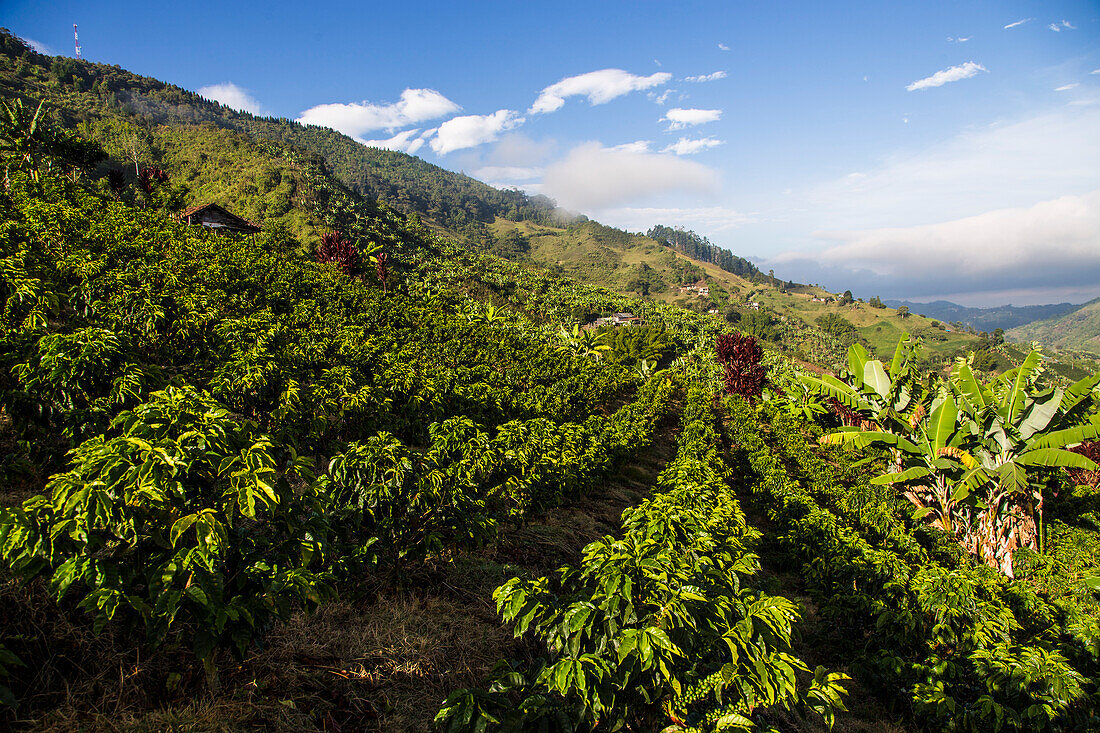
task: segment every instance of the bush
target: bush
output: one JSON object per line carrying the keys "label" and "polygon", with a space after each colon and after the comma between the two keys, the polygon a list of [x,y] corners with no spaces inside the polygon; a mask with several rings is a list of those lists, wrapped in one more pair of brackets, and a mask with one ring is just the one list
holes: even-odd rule
{"label": "bush", "polygon": [[761,396],[766,376],[766,368],[760,363],[763,353],[755,338],[738,334],[726,334],[718,337],[716,346],[718,360],[723,368],[726,393],[752,398]]}
{"label": "bush", "polygon": [[[326,574],[316,569],[322,558],[327,530],[306,463],[294,459],[286,472],[277,471],[272,444],[248,422],[238,422],[208,396],[190,388],[169,388],[113,420],[109,434],[88,439],[71,453],[71,469],[51,479],[48,496],[35,496],[16,508],[0,511],[0,552],[15,574],[26,580],[45,576],[58,599],[76,593],[79,606],[93,616],[96,631],[115,618],[141,627],[154,644],[175,631],[185,632],[198,656],[208,661],[217,643],[232,644],[240,652],[276,618],[285,618],[298,602],[316,603],[329,593]],[[296,491],[290,487],[291,478],[305,484]]]}
{"label": "bush", "polygon": [[346,240],[339,231],[324,233],[321,238],[321,243],[317,251],[317,258],[319,262],[333,264],[347,275],[352,275],[359,263],[359,252],[357,247],[352,243]]}

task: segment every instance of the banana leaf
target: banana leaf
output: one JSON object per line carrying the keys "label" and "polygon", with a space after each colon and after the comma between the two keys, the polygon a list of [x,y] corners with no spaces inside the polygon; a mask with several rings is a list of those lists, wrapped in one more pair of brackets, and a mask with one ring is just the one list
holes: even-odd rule
{"label": "banana leaf", "polygon": [[964,359],[960,358],[956,362],[951,381],[953,385],[963,399],[965,405],[970,408],[966,411],[975,417],[990,406],[993,398],[988,389],[978,382],[969,366]]}
{"label": "banana leaf", "polygon": [[798,378],[811,392],[833,398],[842,404],[854,410],[866,409],[867,405],[858,394],[853,391],[849,385],[830,375],[825,375],[820,378],[800,374]]}
{"label": "banana leaf", "polygon": [[848,354],[848,368],[857,387],[863,387],[863,382],[864,368],[866,364],[870,359],[870,355],[861,344],[856,343],[849,347]]}
{"label": "banana leaf", "polygon": [[937,451],[947,446],[948,442],[955,431],[955,427],[958,414],[958,408],[952,395],[947,393],[938,406],[934,408],[930,416],[930,437],[933,447]]}
{"label": "banana leaf", "polygon": [[1045,401],[1034,401],[1026,416],[1019,425],[1020,436],[1025,441],[1035,434],[1047,428],[1060,409],[1063,395],[1060,389],[1055,389]]}
{"label": "banana leaf", "polygon": [[904,365],[908,364],[910,358],[917,349],[912,343],[908,332],[903,332],[894,353],[890,368],[890,373],[894,379],[899,379],[901,375],[901,371]]}
{"label": "banana leaf", "polygon": [[1032,350],[1020,366],[1004,373],[998,380],[1003,380],[1008,387],[998,411],[1006,424],[1013,424],[1021,411],[1027,398],[1027,387],[1031,382],[1032,377],[1040,367],[1041,357],[1039,350]]}
{"label": "banana leaf", "polygon": [[863,380],[866,386],[870,387],[873,391],[881,397],[886,398],[890,395],[891,381],[885,370],[881,361],[875,360],[867,361],[864,367]]}
{"label": "banana leaf", "polygon": [[923,466],[914,466],[900,472],[884,474],[873,478],[870,482],[871,484],[880,485],[911,481],[931,475],[931,470]]}
{"label": "banana leaf", "polygon": [[1074,445],[1100,437],[1100,423],[1090,423],[1047,433],[1032,441],[1028,449],[1032,450],[1044,448],[1062,448],[1066,446]]}
{"label": "banana leaf", "polygon": [[823,436],[821,440],[823,444],[832,445],[845,445],[857,448],[864,448],[873,444],[878,443],[890,446],[894,446],[907,453],[918,454],[922,452],[915,444],[903,437],[892,433],[880,431],[842,430]]}
{"label": "banana leaf", "polygon": [[1053,467],[1076,468],[1091,471],[1097,470],[1097,464],[1085,456],[1070,451],[1058,448],[1037,448],[1023,453],[1015,459],[1015,463],[1025,466],[1036,466]]}
{"label": "banana leaf", "polygon": [[1062,413],[1068,415],[1079,405],[1083,403],[1087,404],[1086,399],[1092,395],[1092,391],[1100,384],[1100,371],[1080,380],[1069,387],[1064,392],[1060,409]]}

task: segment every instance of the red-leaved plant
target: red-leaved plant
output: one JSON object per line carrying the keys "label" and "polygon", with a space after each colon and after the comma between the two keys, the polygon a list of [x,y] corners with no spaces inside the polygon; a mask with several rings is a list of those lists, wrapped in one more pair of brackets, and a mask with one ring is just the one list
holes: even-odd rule
{"label": "red-leaved plant", "polygon": [[151,194],[153,183],[164,184],[169,181],[169,174],[163,170],[153,166],[145,166],[140,169],[138,177],[138,183],[146,194]]}
{"label": "red-leaved plant", "polygon": [[380,252],[375,256],[376,264],[376,273],[383,286],[384,294],[388,289],[389,270],[387,265],[388,257],[385,252]]}
{"label": "red-leaved plant", "polygon": [[337,265],[346,275],[351,275],[358,264],[359,256],[358,248],[352,243],[344,238],[340,231],[322,233],[321,242],[316,255],[319,262]]}
{"label": "red-leaved plant", "polygon": [[724,370],[725,390],[728,394],[735,394],[751,399],[760,398],[766,379],[766,369],[760,362],[763,354],[762,350],[754,337],[740,334],[726,334],[718,337],[716,345],[717,357]]}
{"label": "red-leaved plant", "polygon": [[[1100,486],[1100,470],[1091,471],[1084,469],[1077,468],[1073,469],[1067,469],[1071,478],[1076,485]],[[1096,463],[1100,465],[1100,442],[1094,441],[1086,441],[1075,447],[1068,450],[1084,456]]]}

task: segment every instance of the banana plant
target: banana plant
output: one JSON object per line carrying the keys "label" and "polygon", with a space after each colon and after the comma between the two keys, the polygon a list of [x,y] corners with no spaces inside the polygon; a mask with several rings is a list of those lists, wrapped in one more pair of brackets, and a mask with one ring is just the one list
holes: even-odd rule
{"label": "banana plant", "polygon": [[889,366],[876,359],[872,359],[866,349],[858,343],[849,347],[847,369],[843,370],[839,378],[828,374],[818,377],[803,374],[798,377],[809,392],[837,400],[842,405],[854,411],[864,419],[864,424],[871,423],[883,429],[905,434],[913,429],[913,425],[927,412],[925,405],[929,390],[922,380],[916,365],[921,346],[921,339],[913,339],[905,332],[899,341]]}
{"label": "banana plant", "polygon": [[488,305],[483,308],[479,302],[473,301],[470,308],[466,314],[467,319],[472,323],[483,323],[490,324],[502,321],[506,318],[504,309],[492,305]]}
{"label": "banana plant", "polygon": [[821,392],[814,390],[801,379],[799,374],[776,380],[773,376],[774,387],[764,389],[765,399],[778,405],[790,416],[800,418],[806,421],[813,421],[819,417],[828,413],[828,408]]}
{"label": "banana plant", "polygon": [[40,126],[45,104],[43,100],[32,114],[30,108],[24,106],[21,99],[17,99],[13,102],[0,101],[0,153],[5,159],[5,189],[10,188],[9,172],[12,167],[18,169],[26,164],[33,180],[38,181],[38,160],[44,143]]}
{"label": "banana plant", "polygon": [[570,331],[563,326],[559,330],[558,335],[562,342],[562,347],[576,355],[593,358],[599,360],[610,348],[607,344],[602,342],[600,334],[593,330],[580,328],[579,324],[575,323]]}
{"label": "banana plant", "polygon": [[1021,546],[1039,550],[1043,487],[1050,468],[1090,468],[1094,462],[1065,448],[1100,435],[1100,420],[1085,421],[1100,379],[1100,374],[1091,375],[1068,387],[1036,391],[1036,381],[1041,371],[1041,353],[1035,350],[1019,365],[985,386],[975,378],[968,359],[957,360],[950,379],[941,387],[927,414],[912,413],[913,422],[902,431],[846,428],[824,437],[823,442],[862,448],[874,444],[888,446],[895,455],[894,471],[875,478],[872,483],[895,485],[916,507],[916,518],[931,516],[933,524],[954,535],[967,550],[1007,576],[1012,577],[1012,553]]}
{"label": "banana plant", "polygon": [[1086,377],[1066,388],[1036,389],[1036,383],[1041,371],[1042,352],[1034,349],[1019,366],[1004,373],[987,386],[976,380],[968,359],[957,359],[949,383],[959,402],[960,420],[970,433],[971,453],[977,464],[966,477],[966,489],[980,493],[985,508],[979,520],[978,555],[1011,577],[1011,552],[1022,546],[1038,549],[1043,503],[1042,491],[1049,469],[1068,468],[1094,470],[1095,463],[1085,456],[1065,449],[1100,436],[1100,420],[1087,421],[1090,408],[1096,401],[1095,391],[1100,383],[1100,372]]}

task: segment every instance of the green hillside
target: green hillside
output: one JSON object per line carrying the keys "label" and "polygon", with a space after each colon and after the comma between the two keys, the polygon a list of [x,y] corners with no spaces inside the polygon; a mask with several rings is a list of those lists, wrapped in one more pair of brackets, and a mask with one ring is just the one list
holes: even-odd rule
{"label": "green hillside", "polygon": [[[847,343],[822,333],[815,321],[830,310],[824,304],[809,302],[810,295],[831,296],[822,290],[782,282],[758,272],[749,262],[719,250],[694,234],[663,227],[654,228],[666,244],[579,218],[563,227],[549,199],[496,189],[402,153],[368,148],[335,131],[236,112],[179,88],[111,66],[37,54],[9,35],[0,35],[0,93],[46,99],[56,116],[102,144],[112,158],[106,165],[133,179],[132,160],[155,164],[170,172],[179,191],[179,207],[217,201],[245,217],[263,222],[268,233],[310,251],[323,229],[337,222],[319,220],[314,211],[318,194],[302,174],[308,168],[313,182],[326,175],[347,194],[359,194],[398,211],[417,215],[435,232],[467,243],[471,248],[557,272],[590,284],[715,315],[736,323],[754,298],[775,313],[749,316],[762,324],[756,331],[799,357],[840,365]],[[888,351],[904,329],[928,334],[930,357],[943,360],[974,347],[975,339],[933,330],[926,319],[901,319],[892,309],[863,312],[857,319],[862,338],[874,349]],[[680,293],[680,286],[703,279],[710,289],[709,297]],[[805,296],[805,304],[784,295],[783,290]],[[713,260],[691,259],[684,251]]]}
{"label": "green hillside", "polygon": [[182,88],[109,65],[39,54],[0,28],[0,95],[23,95],[46,100],[57,109],[62,110],[70,122],[104,117],[122,118],[145,127],[160,125],[209,125],[246,134],[253,140],[267,140],[310,151],[322,157],[336,179],[357,193],[386,203],[399,210],[427,215],[454,229],[476,222],[490,222],[497,216],[548,222],[554,207],[543,197],[529,197],[521,192],[495,189],[470,177],[447,171],[410,155],[364,146],[346,136],[327,128],[304,126],[287,119],[265,118],[230,109]]}
{"label": "green hillside", "polygon": [[1005,335],[1012,340],[1027,344],[1034,341],[1059,350],[1084,352],[1095,357],[1100,356],[1100,299],[1095,299],[1064,315],[1054,318],[1035,322],[1009,330]]}

